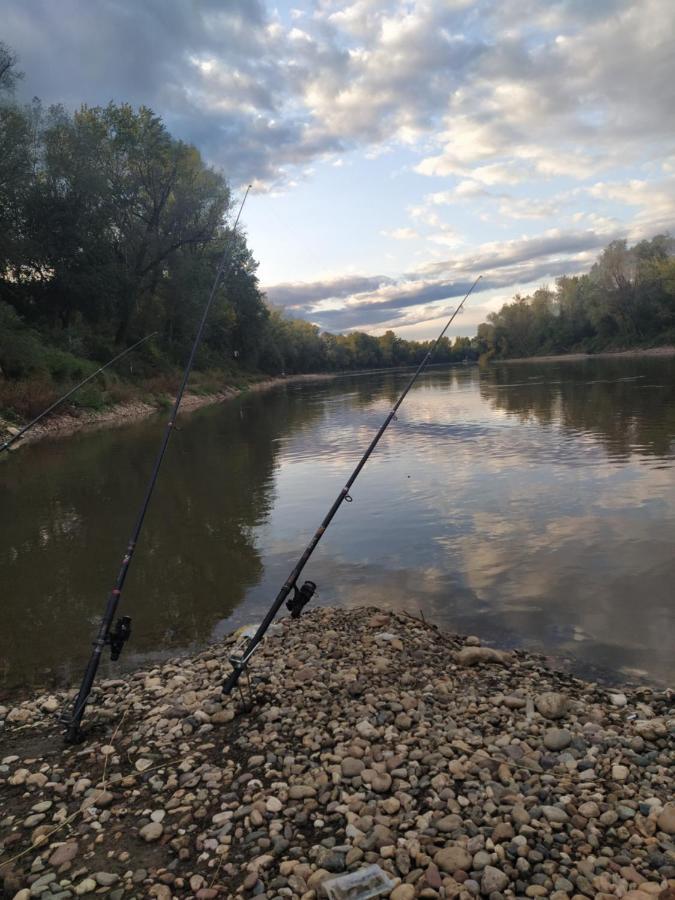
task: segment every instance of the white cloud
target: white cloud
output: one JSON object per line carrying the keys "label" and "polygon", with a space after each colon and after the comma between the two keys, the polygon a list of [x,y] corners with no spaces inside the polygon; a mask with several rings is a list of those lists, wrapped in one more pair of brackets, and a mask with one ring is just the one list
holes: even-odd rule
{"label": "white cloud", "polygon": [[[504,288],[539,274],[572,269],[614,235],[643,236],[675,226],[675,149],[672,138],[675,103],[675,20],[671,0],[508,0],[322,0],[295,3],[285,16],[264,0],[206,0],[195,5],[176,0],[82,4],[74,0],[4,0],[2,38],[19,52],[27,99],[35,93],[49,102],[104,104],[112,99],[153,106],[176,135],[192,142],[237,185],[253,181],[257,192],[270,191],[268,202],[312,178],[310,167],[322,163],[336,176],[342,162],[374,161],[400,169],[403,155],[420,194],[404,197],[411,223],[391,230],[387,219],[374,225],[395,240],[425,239],[426,262],[442,251],[444,257],[396,279],[350,274],[309,284],[284,283],[269,291],[301,310],[336,296],[352,318],[333,308],[333,323],[357,321],[376,326],[383,316],[446,299],[443,294],[475,270],[486,269]],[[542,223],[543,232],[514,241],[512,222]],[[462,211],[461,238],[483,241],[470,252],[447,218]],[[512,238],[503,242],[485,240],[487,228]]]}

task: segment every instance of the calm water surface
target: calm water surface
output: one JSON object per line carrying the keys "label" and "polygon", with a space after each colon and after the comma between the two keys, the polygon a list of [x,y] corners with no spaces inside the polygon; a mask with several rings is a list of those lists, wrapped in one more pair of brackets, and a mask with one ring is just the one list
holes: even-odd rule
{"label": "calm water surface", "polygon": [[[342,507],[305,573],[319,585],[319,603],[340,605],[381,604],[407,609],[454,630],[571,659],[577,670],[670,683],[675,673],[675,469],[675,359],[619,359],[594,361],[433,370],[416,386],[353,490],[354,503]],[[121,611],[132,615],[134,634],[119,665],[104,665],[112,673],[202,645],[239,625],[259,620],[409,375],[388,373],[278,388],[185,416],[172,444],[127,584]],[[159,417],[132,426],[38,444],[6,457],[0,466],[0,584],[3,608],[0,629],[0,684],[4,693],[29,684],[70,683],[79,678],[108,591],[114,579],[165,421]]]}

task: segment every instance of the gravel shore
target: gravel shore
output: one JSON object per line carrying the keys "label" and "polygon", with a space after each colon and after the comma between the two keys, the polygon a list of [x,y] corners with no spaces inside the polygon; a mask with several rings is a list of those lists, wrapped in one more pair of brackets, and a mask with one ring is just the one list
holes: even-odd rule
{"label": "gravel shore", "polygon": [[391,900],[488,897],[610,898],[675,900],[675,694],[645,687],[612,690],[548,668],[542,656],[481,648],[479,639],[448,634],[414,618],[371,608],[351,610],[314,609],[297,621],[281,620],[250,664],[252,709],[219,694],[234,636],[196,656],[98,684],[86,719],[90,730],[84,744],[63,746],[53,716],[73,693],[36,697],[11,708],[0,707],[0,885],[0,895],[17,900],[106,896],[112,898],[320,898],[332,877],[377,863],[393,884]]}

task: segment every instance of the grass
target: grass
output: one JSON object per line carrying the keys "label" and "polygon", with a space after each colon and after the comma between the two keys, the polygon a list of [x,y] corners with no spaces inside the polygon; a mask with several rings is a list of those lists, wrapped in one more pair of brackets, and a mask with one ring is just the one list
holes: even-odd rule
{"label": "grass", "polygon": [[[109,372],[103,373],[76,393],[58,412],[75,414],[79,411],[101,412],[116,406],[137,402],[146,402],[162,410],[170,408],[181,381],[182,372],[173,371],[131,381]],[[0,418],[11,424],[21,424],[35,417],[66,393],[79,380],[75,378],[57,379],[50,374],[40,373],[17,379],[4,379],[0,374]],[[236,388],[244,392],[253,383],[263,380],[263,376],[256,373],[229,372],[211,369],[192,373],[188,386],[188,393],[199,396],[206,397],[221,393],[227,388]],[[86,377],[86,369],[79,378]]]}

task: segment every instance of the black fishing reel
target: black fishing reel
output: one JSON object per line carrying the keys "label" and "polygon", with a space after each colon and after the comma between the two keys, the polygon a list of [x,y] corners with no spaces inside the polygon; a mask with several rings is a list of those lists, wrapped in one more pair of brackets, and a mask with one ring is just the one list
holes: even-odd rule
{"label": "black fishing reel", "polygon": [[114,630],[110,632],[108,639],[108,643],[110,647],[112,661],[118,660],[125,643],[131,636],[131,618],[128,616],[123,616],[117,620]]}
{"label": "black fishing reel", "polygon": [[316,584],[310,580],[306,580],[300,588],[294,585],[293,590],[293,596],[288,598],[286,602],[287,607],[291,613],[291,618],[299,618],[304,607],[311,599],[315,592],[316,588]]}

